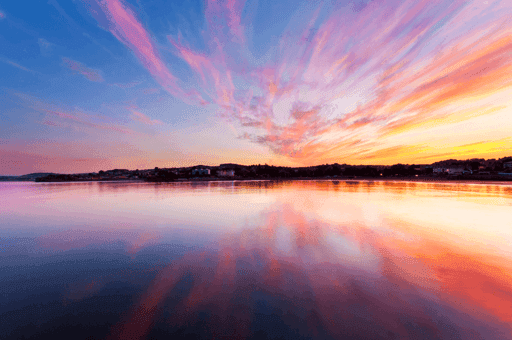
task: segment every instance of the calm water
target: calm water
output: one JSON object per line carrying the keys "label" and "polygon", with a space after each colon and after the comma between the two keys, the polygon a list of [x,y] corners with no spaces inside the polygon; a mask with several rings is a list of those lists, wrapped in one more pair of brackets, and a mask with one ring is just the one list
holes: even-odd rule
{"label": "calm water", "polygon": [[512,185],[401,182],[311,181],[281,182],[235,182],[160,184],[136,183],[0,183],[0,338],[147,339],[341,339],[512,339]]}

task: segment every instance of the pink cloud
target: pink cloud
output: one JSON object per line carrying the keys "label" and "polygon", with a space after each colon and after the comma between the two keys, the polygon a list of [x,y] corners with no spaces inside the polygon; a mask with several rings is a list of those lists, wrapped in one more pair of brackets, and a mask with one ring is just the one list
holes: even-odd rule
{"label": "pink cloud", "polygon": [[[245,5],[245,1],[229,0],[220,1],[214,0],[208,0],[206,6],[206,11],[205,16],[211,31],[215,32],[215,35],[223,42],[233,42],[239,44],[244,44],[246,40],[244,33],[244,27],[241,23],[241,13]],[[229,33],[226,35],[222,35],[223,26],[229,27]]]}
{"label": "pink cloud", "polygon": [[103,82],[104,80],[99,71],[94,69],[89,68],[82,64],[82,63],[66,58],[62,58],[62,60],[67,67],[73,71],[82,75],[87,79],[90,81],[97,82]]}
{"label": "pink cloud", "polygon": [[216,55],[212,56],[208,56],[194,51],[178,42],[174,41],[171,37],[168,37],[169,40],[179,52],[179,56],[199,75],[205,92],[220,106],[230,106],[234,101],[233,95],[234,91],[234,86],[231,77],[231,72],[225,64],[222,50],[219,48]]}
{"label": "pink cloud", "polygon": [[132,110],[132,119],[145,124],[148,125],[159,125],[164,123],[160,121],[155,119],[151,120],[149,117],[138,111]]}
{"label": "pink cloud", "polygon": [[58,105],[47,103],[28,95],[21,93],[15,94],[22,99],[33,109],[46,114],[44,118],[41,122],[42,124],[55,127],[70,128],[77,131],[85,131],[89,132],[106,131],[132,135],[139,135],[141,134],[121,124],[121,123],[113,121],[108,117],[103,115],[87,112],[78,108],[69,108],[62,105]]}
{"label": "pink cloud", "polygon": [[61,109],[51,109],[39,108],[39,110],[48,114],[46,118],[43,122],[43,124],[61,127],[70,127],[76,130],[82,130],[86,128],[97,130],[104,130],[126,134],[138,134],[138,133],[121,125],[103,122],[95,122],[96,118],[90,115],[79,112],[68,112]]}
{"label": "pink cloud", "polygon": [[120,41],[131,50],[158,83],[167,91],[171,94],[186,99],[190,99],[194,101],[198,101],[200,96],[197,92],[182,90],[178,84],[178,78],[173,75],[162,60],[154,43],[148,32],[137,19],[134,13],[125,5],[119,0],[98,0],[97,2],[106,17],[100,17],[97,12],[91,10],[91,12],[101,23],[106,25],[111,33]]}

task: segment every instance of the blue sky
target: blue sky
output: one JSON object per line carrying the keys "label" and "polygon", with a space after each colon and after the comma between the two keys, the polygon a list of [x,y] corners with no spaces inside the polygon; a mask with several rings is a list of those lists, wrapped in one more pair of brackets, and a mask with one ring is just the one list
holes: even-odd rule
{"label": "blue sky", "polygon": [[510,18],[512,5],[507,1],[442,1],[437,3],[408,1],[197,1],[51,0],[47,2],[7,2],[0,4],[0,132],[1,174],[19,174],[37,171],[86,172],[115,167],[142,168],[237,162],[246,164],[309,165],[331,162],[365,164],[422,163],[445,158],[504,157],[511,148],[510,80],[504,76],[511,68]]}

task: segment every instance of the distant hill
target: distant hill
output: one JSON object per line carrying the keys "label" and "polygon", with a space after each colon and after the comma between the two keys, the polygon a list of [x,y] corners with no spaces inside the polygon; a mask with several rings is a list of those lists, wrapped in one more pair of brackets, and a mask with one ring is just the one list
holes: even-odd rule
{"label": "distant hill", "polygon": [[53,174],[55,173],[30,173],[32,174],[28,174],[19,176],[0,176],[0,181],[34,181],[38,178]]}

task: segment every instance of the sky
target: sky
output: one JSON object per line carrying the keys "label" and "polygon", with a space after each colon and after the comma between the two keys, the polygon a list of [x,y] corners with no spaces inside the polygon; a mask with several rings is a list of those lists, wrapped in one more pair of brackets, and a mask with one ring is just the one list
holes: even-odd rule
{"label": "sky", "polygon": [[508,0],[429,0],[281,1],[259,0],[152,1],[100,0],[71,1],[51,0],[47,1],[9,1],[0,3],[0,175],[17,175],[35,172],[80,173],[118,168],[139,169],[227,163],[305,166],[329,163],[366,164],[425,164],[445,159],[494,158],[512,156],[512,2]]}

